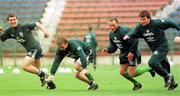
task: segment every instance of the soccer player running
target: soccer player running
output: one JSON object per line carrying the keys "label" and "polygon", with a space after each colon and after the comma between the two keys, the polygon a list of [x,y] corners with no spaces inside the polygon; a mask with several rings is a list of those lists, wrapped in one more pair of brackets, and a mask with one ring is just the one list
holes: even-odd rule
{"label": "soccer player running", "polygon": [[76,61],[74,62],[75,66],[74,66],[77,72],[76,71],[75,77],[80,80],[88,84],[89,86],[88,90],[95,90],[99,87],[98,86],[95,82],[95,81],[93,77],[87,69],[88,61],[89,54],[90,55],[92,55],[92,51],[88,45],[86,43],[76,39],[69,39],[68,41],[66,37],[58,37],[57,41],[57,45],[58,47],[56,51],[56,53],[53,64],[51,68],[50,73],[51,75],[47,77],[47,82],[52,81],[54,80],[54,76],[58,68],[58,67],[65,56],[72,58]]}
{"label": "soccer player running", "polygon": [[107,48],[103,48],[102,51],[104,53],[114,53],[118,48],[120,49],[120,53],[119,57],[120,61],[120,74],[128,80],[132,82],[134,85],[133,90],[137,90],[141,88],[143,86],[140,83],[133,78],[134,77],[141,75],[146,72],[150,72],[153,77],[155,76],[155,74],[152,69],[148,66],[144,67],[140,67],[136,69],[137,65],[141,63],[141,54],[139,49],[138,48],[138,40],[136,39],[123,40],[123,38],[127,33],[132,31],[131,29],[126,27],[120,26],[119,27],[118,19],[116,18],[112,18],[111,20],[110,18],[109,24],[111,31],[109,34],[109,47]]}
{"label": "soccer player running", "polygon": [[170,65],[166,56],[167,56],[168,52],[168,45],[167,40],[165,37],[164,31],[169,28],[174,28],[178,30],[180,29],[178,25],[171,21],[164,20],[160,19],[162,20],[156,19],[158,20],[152,20],[150,14],[150,12],[146,10],[144,10],[140,12],[138,18],[139,16],[139,20],[140,24],[136,26],[135,30],[133,32],[129,33],[123,38],[124,40],[132,38],[144,38],[144,39],[149,46],[153,53],[152,54],[148,62],[149,66],[159,75],[164,78],[165,83],[164,87],[166,87],[169,89],[167,90],[172,90],[176,88],[178,85],[175,81],[173,76],[170,72]]}
{"label": "soccer player running", "polygon": [[91,46],[93,48],[91,48],[93,52],[93,56],[92,54],[90,58],[93,58],[90,60],[93,60],[89,62],[92,63],[93,63],[93,68],[96,69],[96,51],[98,43],[97,44],[96,36],[93,32],[93,29],[90,25],[89,30],[84,37],[84,42],[85,42]]}
{"label": "soccer player running", "polygon": [[41,81],[41,85],[42,87],[45,83],[46,74],[42,71],[40,69],[40,58],[43,56],[41,47],[39,42],[33,37],[32,32],[36,26],[44,33],[44,37],[47,38],[48,38],[49,34],[48,33],[44,28],[39,22],[33,23],[22,24],[18,23],[18,19],[16,15],[12,14],[9,14],[7,18],[7,21],[9,25],[9,29],[8,27],[0,36],[0,40],[4,42],[5,40],[10,39],[14,39],[22,45],[26,49],[27,53],[21,66],[23,70],[30,73],[35,74],[39,76]]}

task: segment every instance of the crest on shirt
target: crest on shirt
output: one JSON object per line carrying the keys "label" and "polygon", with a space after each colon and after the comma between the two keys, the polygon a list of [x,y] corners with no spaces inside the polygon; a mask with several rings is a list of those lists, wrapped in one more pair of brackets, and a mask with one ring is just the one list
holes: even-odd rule
{"label": "crest on shirt", "polygon": [[153,54],[158,55],[160,53],[158,51],[154,51]]}
{"label": "crest on shirt", "polygon": [[19,32],[20,37],[24,37],[24,36],[23,32]]}
{"label": "crest on shirt", "polygon": [[15,37],[13,36],[15,35],[11,34],[10,33],[11,37]]}
{"label": "crest on shirt", "polygon": [[147,37],[152,36],[155,34],[152,32],[151,32],[148,28],[144,34],[143,32],[143,36],[145,37],[149,36]]}
{"label": "crest on shirt", "polygon": [[81,50],[81,47],[77,47],[77,50]]}
{"label": "crest on shirt", "polygon": [[148,33],[151,31],[148,29],[145,31]]}
{"label": "crest on shirt", "polygon": [[162,18],[161,21],[163,24],[165,22]]}
{"label": "crest on shirt", "polygon": [[117,37],[114,37],[115,40],[117,40]]}

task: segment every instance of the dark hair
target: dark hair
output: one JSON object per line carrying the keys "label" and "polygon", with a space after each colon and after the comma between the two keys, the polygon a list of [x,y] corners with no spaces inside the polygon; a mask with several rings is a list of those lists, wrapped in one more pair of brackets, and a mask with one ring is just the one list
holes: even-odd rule
{"label": "dark hair", "polygon": [[93,27],[92,29],[92,26],[89,26],[88,30],[91,31],[92,31]]}
{"label": "dark hair", "polygon": [[67,37],[63,36],[59,36],[58,38],[57,36],[57,44],[58,46],[62,45],[62,44],[67,42]]}
{"label": "dark hair", "polygon": [[143,10],[139,13],[138,17],[146,17],[151,19],[151,16],[149,11],[147,10]]}
{"label": "dark hair", "polygon": [[118,23],[118,19],[116,18],[110,18],[111,23],[112,21],[116,21],[116,23]]}
{"label": "dark hair", "polygon": [[16,18],[18,17],[14,14],[9,14],[6,19],[9,20],[10,17],[16,17]]}

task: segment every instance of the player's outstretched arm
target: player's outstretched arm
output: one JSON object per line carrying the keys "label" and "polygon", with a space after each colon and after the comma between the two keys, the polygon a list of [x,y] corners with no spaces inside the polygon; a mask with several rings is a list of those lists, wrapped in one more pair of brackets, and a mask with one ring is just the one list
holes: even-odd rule
{"label": "player's outstretched arm", "polygon": [[38,22],[36,22],[36,26],[44,33],[44,37],[47,38],[49,37],[49,33],[45,30],[44,26]]}

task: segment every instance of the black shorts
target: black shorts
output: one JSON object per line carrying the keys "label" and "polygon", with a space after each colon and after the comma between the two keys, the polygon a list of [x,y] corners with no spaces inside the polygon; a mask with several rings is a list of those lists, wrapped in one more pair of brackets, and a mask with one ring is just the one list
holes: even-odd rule
{"label": "black shorts", "polygon": [[93,61],[95,60],[96,56],[96,52],[94,50],[90,50],[90,53],[87,55],[88,59],[89,62],[87,63],[95,63]]}
{"label": "black shorts", "polygon": [[42,49],[31,49],[31,50],[27,52],[27,56],[37,59],[41,59],[39,58],[43,57]]}
{"label": "black shorts", "polygon": [[129,66],[138,66],[136,65],[141,63],[141,55],[137,56],[134,56],[133,60],[130,62],[128,61],[128,57],[127,56],[129,52],[121,52],[120,55],[119,60],[120,58],[120,64],[127,64],[128,62]]}

